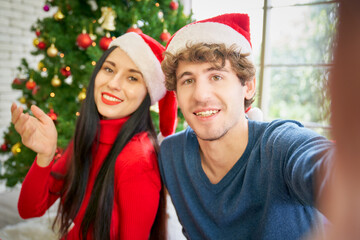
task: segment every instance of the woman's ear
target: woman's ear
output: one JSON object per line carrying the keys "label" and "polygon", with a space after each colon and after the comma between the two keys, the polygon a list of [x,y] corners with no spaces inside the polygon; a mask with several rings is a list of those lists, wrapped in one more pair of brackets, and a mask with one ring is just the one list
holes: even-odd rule
{"label": "woman's ear", "polygon": [[245,97],[248,101],[249,100],[254,96],[256,88],[256,79],[254,76],[253,79],[245,82],[245,86],[246,88],[245,93]]}

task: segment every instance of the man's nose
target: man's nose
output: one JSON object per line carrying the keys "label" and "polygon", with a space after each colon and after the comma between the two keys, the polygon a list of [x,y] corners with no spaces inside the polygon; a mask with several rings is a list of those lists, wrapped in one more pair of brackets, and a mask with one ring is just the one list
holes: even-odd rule
{"label": "man's nose", "polygon": [[199,102],[204,102],[208,101],[211,95],[212,91],[212,87],[210,83],[205,79],[198,79],[195,84],[195,88],[193,94],[194,99]]}

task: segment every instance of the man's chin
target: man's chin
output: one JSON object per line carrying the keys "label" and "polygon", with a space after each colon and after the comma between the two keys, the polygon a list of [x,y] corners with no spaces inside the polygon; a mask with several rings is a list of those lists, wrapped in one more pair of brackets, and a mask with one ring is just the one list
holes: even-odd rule
{"label": "man's chin", "polygon": [[194,129],[195,135],[196,133],[197,138],[203,141],[216,141],[220,140],[225,136],[228,131],[218,132],[213,133],[209,132],[205,133],[197,133]]}

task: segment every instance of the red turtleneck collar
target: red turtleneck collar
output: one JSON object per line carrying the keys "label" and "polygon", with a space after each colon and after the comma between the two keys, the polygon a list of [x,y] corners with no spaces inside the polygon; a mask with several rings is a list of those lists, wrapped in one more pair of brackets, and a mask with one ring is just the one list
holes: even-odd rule
{"label": "red turtleneck collar", "polygon": [[102,143],[109,144],[113,144],[120,130],[125,123],[130,117],[129,115],[128,117],[126,117],[118,119],[112,119],[100,120],[100,142]]}

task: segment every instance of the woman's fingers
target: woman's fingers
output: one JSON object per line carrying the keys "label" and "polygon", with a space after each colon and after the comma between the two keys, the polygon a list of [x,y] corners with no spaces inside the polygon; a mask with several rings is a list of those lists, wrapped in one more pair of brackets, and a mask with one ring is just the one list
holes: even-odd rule
{"label": "woman's fingers", "polygon": [[31,123],[32,122],[28,121],[30,116],[29,115],[28,113],[24,114],[23,112],[19,117],[15,125],[16,130],[20,133],[20,132],[23,133],[26,129],[29,123],[30,125]]}
{"label": "woman's fingers", "polygon": [[33,136],[36,129],[36,127],[32,124],[30,124],[26,126],[22,134],[21,133],[22,141],[25,145],[31,145],[32,143],[32,136]]}
{"label": "woman's fingers", "polygon": [[19,117],[23,112],[23,109],[21,107],[17,107],[15,103],[15,107],[13,108],[12,106],[12,123],[15,124],[16,124],[17,121]]}
{"label": "woman's fingers", "polygon": [[17,107],[16,103],[12,103],[11,108],[11,113],[13,113],[13,112]]}
{"label": "woman's fingers", "polygon": [[35,117],[43,124],[47,125],[52,123],[52,121],[50,117],[46,114],[38,107],[34,105],[32,105],[31,108],[31,110]]}

